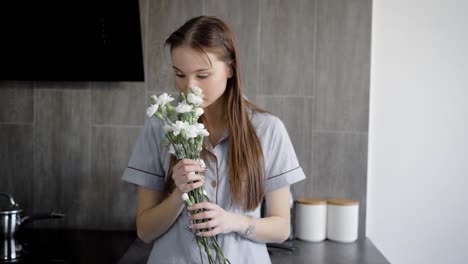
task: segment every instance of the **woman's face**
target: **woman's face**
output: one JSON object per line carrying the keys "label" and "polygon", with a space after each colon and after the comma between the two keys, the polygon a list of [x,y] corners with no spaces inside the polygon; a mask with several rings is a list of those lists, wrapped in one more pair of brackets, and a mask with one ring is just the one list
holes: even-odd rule
{"label": "woman's face", "polygon": [[[203,91],[204,95],[204,102],[201,107],[205,108],[211,105],[219,99],[223,94],[226,88],[228,78],[232,78],[232,72],[225,62],[218,59],[214,53],[207,52],[206,54],[198,51],[186,46],[183,46],[172,49],[172,61],[175,74],[176,83],[176,87],[179,92],[186,92],[190,88],[196,86],[200,87]],[[206,55],[208,55],[209,61]]]}

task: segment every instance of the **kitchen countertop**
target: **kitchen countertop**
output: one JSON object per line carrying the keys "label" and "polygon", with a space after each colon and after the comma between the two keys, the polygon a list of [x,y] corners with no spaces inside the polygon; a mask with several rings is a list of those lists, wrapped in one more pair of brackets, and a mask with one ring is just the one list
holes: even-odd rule
{"label": "kitchen countertop", "polygon": [[136,236],[135,232],[131,231],[106,231],[84,230],[68,230],[46,229],[24,229],[17,233],[17,240],[25,250],[24,256],[18,263],[60,263],[75,264],[79,263],[88,264],[100,263],[104,264],[109,263],[117,263],[126,251],[135,240]]}
{"label": "kitchen countertop", "polygon": [[294,247],[294,251],[277,250],[270,247],[271,257],[272,264],[294,264],[298,263],[323,264],[390,264],[385,258],[371,242],[368,238],[365,239],[361,239],[353,243],[340,243],[327,240],[313,243],[297,240],[287,241],[282,244]]}
{"label": "kitchen countertop", "polygon": [[[18,232],[17,239],[28,252],[19,263],[108,263],[131,264],[145,263],[152,246],[137,239],[134,231],[102,231],[80,230],[26,229]],[[326,240],[318,243],[313,243],[296,240],[286,241],[282,246],[293,247],[293,251],[277,248],[270,245],[269,250],[271,258],[273,264],[303,263],[320,264],[324,263],[329,264],[385,264],[389,263],[368,239],[362,239],[352,243],[339,243]]]}

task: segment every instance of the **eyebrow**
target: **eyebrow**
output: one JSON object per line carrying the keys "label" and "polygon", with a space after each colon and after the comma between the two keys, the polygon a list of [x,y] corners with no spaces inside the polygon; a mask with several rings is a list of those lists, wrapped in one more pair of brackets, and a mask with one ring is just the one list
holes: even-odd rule
{"label": "eyebrow", "polygon": [[[212,70],[208,68],[209,69],[199,69],[194,71],[194,72],[198,72],[203,71]],[[178,71],[183,73],[183,71],[182,71],[178,68],[176,66],[172,66],[174,69]]]}

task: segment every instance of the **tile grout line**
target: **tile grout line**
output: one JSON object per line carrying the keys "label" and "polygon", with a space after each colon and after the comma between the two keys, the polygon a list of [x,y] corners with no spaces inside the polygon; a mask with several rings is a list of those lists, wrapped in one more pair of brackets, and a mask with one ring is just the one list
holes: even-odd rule
{"label": "tile grout line", "polygon": [[88,173],[87,178],[90,179],[91,177],[91,151],[92,131],[92,127],[94,122],[93,118],[94,116],[93,112],[94,107],[92,104],[92,90],[94,86],[93,82],[91,82],[89,83],[88,92],[88,100],[89,106],[91,110],[91,113],[89,121],[88,134],[88,158],[87,163],[88,161],[87,175]]}
{"label": "tile grout line", "polygon": [[[256,87],[256,91],[255,92],[257,98],[260,95],[259,90],[260,92],[260,81],[259,83],[260,76],[260,71],[261,67],[260,67],[261,47],[261,34],[262,14],[262,0],[261,0],[257,2],[259,3],[258,19],[258,25],[257,32],[258,36],[257,53],[257,60],[256,64],[257,70]],[[256,98],[255,98],[256,101],[258,99]]]}
{"label": "tile grout line", "polygon": [[144,61],[145,81],[145,88],[147,91],[147,84],[149,63],[149,29],[148,31],[149,25],[149,10],[150,4],[148,3],[152,0],[148,0],[144,2],[146,2],[145,11],[145,37],[144,57]]}
{"label": "tile grout line", "polygon": [[[35,125],[34,120],[31,122],[0,122],[0,125],[14,125],[25,126],[30,125],[34,126]],[[33,112],[34,110],[34,105],[33,107]],[[34,116],[34,113],[33,114]]]}
{"label": "tile grout line", "polygon": [[[313,41],[314,45],[313,50],[313,64],[314,70],[313,68],[312,93],[312,112],[310,120],[311,124],[311,137],[313,137],[314,131],[315,125],[316,127],[317,111],[316,99],[317,93],[317,85],[316,83],[318,66],[317,68],[317,39],[318,17],[317,15],[318,3],[319,0],[314,0],[314,29],[313,36],[314,40]],[[309,163],[310,161],[310,165],[308,173],[312,174],[314,159],[317,154],[316,151],[311,151]],[[311,150],[313,149],[313,143],[311,139],[311,141],[309,146]]]}
{"label": "tile grout line", "polygon": [[[88,85],[77,87],[53,88],[37,88],[37,85],[36,88],[42,90],[40,91],[57,92],[66,92],[81,91],[85,91],[89,88],[89,83]],[[88,87],[88,88],[84,88],[82,87]]]}
{"label": "tile grout line", "polygon": [[300,98],[311,99],[315,97],[313,96],[295,95],[288,95],[270,94],[258,94],[256,95],[260,97],[275,98]]}
{"label": "tile grout line", "polygon": [[369,133],[367,132],[354,131],[346,130],[336,130],[318,129],[311,129],[312,133],[321,133],[336,134],[340,134],[357,135],[366,135]]}
{"label": "tile grout line", "polygon": [[[38,107],[37,92],[38,94],[36,81],[34,81],[33,88],[33,99],[34,103],[33,108],[33,177],[32,182],[33,180],[33,186],[37,186],[36,182],[37,176],[37,153],[36,155],[37,149],[37,119],[38,111],[37,109]],[[34,198],[34,196],[37,192],[33,189],[33,193],[31,198],[33,199],[32,203],[32,207],[36,209],[35,201],[38,200]]]}
{"label": "tile grout line", "polygon": [[312,86],[312,96],[313,94],[312,103],[312,108],[313,113],[311,118],[312,130],[314,129],[314,126],[318,125],[317,124],[317,107],[316,103],[317,101],[316,99],[318,87],[317,89],[317,75],[318,77],[317,70],[318,70],[317,63],[317,42],[318,20],[318,1],[320,0],[315,0],[314,13],[314,17],[315,21],[314,26],[314,31],[313,35],[314,39],[313,62],[314,68]]}
{"label": "tile grout line", "polygon": [[145,16],[146,21],[145,30],[146,39],[145,40],[145,56],[146,60],[145,65],[146,77],[145,75],[144,90],[143,101],[146,105],[146,100],[148,92],[149,92],[148,88],[149,80],[148,82],[149,74],[149,70],[150,50],[150,38],[149,25],[150,5],[150,1],[152,0],[148,0],[146,1],[145,14],[146,18]]}
{"label": "tile grout line", "polygon": [[95,128],[123,128],[127,129],[136,128],[141,128],[143,127],[143,123],[142,125],[129,125],[111,124],[93,124],[92,127]]}

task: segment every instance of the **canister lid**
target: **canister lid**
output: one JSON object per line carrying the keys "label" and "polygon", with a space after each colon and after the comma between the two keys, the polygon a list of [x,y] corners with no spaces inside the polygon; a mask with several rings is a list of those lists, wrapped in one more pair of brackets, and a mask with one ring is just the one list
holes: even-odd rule
{"label": "canister lid", "polygon": [[302,204],[313,205],[326,204],[327,202],[327,200],[318,198],[308,198],[303,197],[296,199],[296,203]]}
{"label": "canister lid", "polygon": [[357,200],[351,199],[337,198],[335,199],[329,199],[327,200],[328,204],[337,205],[345,206],[352,205],[357,205],[359,202]]}

